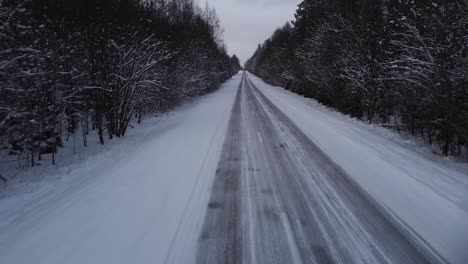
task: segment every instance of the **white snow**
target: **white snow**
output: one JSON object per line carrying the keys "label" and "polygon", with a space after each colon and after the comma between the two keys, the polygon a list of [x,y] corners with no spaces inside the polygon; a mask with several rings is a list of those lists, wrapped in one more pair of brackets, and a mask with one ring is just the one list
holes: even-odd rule
{"label": "white snow", "polygon": [[232,107],[241,78],[239,73],[223,85],[219,91],[201,98],[174,111],[171,116],[151,124],[149,119],[143,126],[130,131],[128,137],[114,144],[104,151],[80,162],[80,166],[73,164],[53,170],[51,175],[45,176],[33,184],[23,181],[12,182],[0,201],[0,262],[5,264],[56,263],[186,263],[193,259],[199,231],[203,221],[213,179],[223,143]]}
{"label": "white snow", "polygon": [[[212,184],[228,124],[231,110],[242,75],[238,74],[224,84],[219,91],[195,100],[161,118],[147,120],[143,125],[131,130],[125,138],[107,145],[103,149],[92,147],[91,155],[78,155],[70,162],[59,161],[59,167],[43,166],[21,172],[7,186],[0,189],[0,263],[14,264],[45,263],[189,263],[193,261],[199,232],[203,222]],[[251,75],[251,79],[267,97],[291,119],[309,137],[352,176],[358,183],[406,225],[451,263],[468,263],[468,179],[467,166],[443,159],[414,144],[406,142],[393,133],[381,128],[370,126],[326,108],[312,100],[301,97],[278,87],[272,87]]]}
{"label": "white snow", "polygon": [[451,263],[468,264],[468,170],[466,165],[456,163],[441,158],[426,151],[421,147],[405,142],[395,134],[384,129],[370,126],[359,121],[326,108],[313,100],[304,98],[278,87],[273,87],[250,74],[251,79],[260,90],[281,110],[312,140],[353,177],[361,186],[405,224],[415,235],[419,236]]}

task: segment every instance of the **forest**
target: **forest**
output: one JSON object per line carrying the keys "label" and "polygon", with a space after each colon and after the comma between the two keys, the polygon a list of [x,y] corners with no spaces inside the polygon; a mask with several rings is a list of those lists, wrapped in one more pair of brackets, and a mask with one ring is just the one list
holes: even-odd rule
{"label": "forest", "polygon": [[246,64],[246,68],[271,84],[284,87],[293,92],[312,98],[343,113],[370,123],[379,123],[386,127],[407,132],[422,138],[428,144],[439,147],[443,155],[459,155],[468,144],[468,4],[466,0],[447,1],[443,0],[305,0],[300,3],[293,21],[276,30],[270,38],[260,45]]}
{"label": "forest", "polygon": [[51,154],[51,162],[55,163],[55,154],[70,136],[80,136],[85,147],[89,143],[87,139],[90,133],[97,133],[100,145],[116,137],[123,137],[132,124],[140,123],[143,118],[168,110],[186,99],[211,92],[240,69],[239,61],[235,55],[230,57],[227,53],[222,40],[222,30],[215,10],[208,5],[204,8],[198,7],[193,0],[88,0],[72,1],[50,0],[2,0],[0,4],[0,148],[16,158],[20,167],[35,166],[43,154]]}

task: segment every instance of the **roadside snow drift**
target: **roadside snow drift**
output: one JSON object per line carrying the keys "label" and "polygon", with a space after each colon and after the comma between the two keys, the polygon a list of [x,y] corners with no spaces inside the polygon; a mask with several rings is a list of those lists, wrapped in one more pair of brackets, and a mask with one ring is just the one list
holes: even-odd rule
{"label": "roadside snow drift", "polygon": [[[44,185],[36,195],[18,194],[0,200],[0,255],[0,262],[6,264],[21,264],[40,263],[49,264],[78,263],[188,263],[193,257],[209,194],[227,127],[233,103],[241,78],[240,73],[223,85],[219,91],[201,98],[176,110],[172,117],[147,128],[147,135],[141,139],[146,141],[137,147],[121,142],[123,148],[129,155],[114,154],[100,155],[85,161],[85,166],[72,171],[66,178],[85,179],[59,191]],[[26,197],[36,197],[34,201],[25,202]]]}
{"label": "roadside snow drift", "polygon": [[468,264],[468,177],[467,172],[456,168],[459,166],[416,148],[412,149],[388,134],[383,130],[377,129],[326,108],[312,100],[304,98],[278,87],[272,87],[250,73],[250,78],[263,94],[285,114],[315,143],[331,158],[353,177],[353,179],[385,207],[411,231],[424,240],[450,263]]}

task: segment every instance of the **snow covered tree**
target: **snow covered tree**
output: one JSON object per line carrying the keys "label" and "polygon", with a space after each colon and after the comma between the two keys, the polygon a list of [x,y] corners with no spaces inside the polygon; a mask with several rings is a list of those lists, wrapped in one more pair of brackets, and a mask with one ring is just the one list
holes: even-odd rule
{"label": "snow covered tree", "polygon": [[[467,15],[468,5],[466,1],[419,0],[383,1],[361,0],[357,1],[341,0],[304,0],[299,5],[290,34],[280,37],[282,28],[276,32],[260,46],[246,64],[248,69],[271,83],[316,99],[343,112],[366,120],[386,123],[391,121],[404,126],[413,134],[419,133],[430,144],[439,143],[443,154],[459,153],[462,145],[467,145],[467,115],[467,46],[468,32]],[[281,53],[285,42],[290,53]]]}
{"label": "snow covered tree", "polygon": [[53,0],[5,0],[0,3],[0,144],[18,157],[19,166],[36,165],[43,154],[51,154],[52,163],[55,163],[55,153],[62,144],[62,139],[75,141],[77,133],[81,130],[83,145],[88,145],[88,135],[93,129],[97,132],[100,144],[104,144],[106,135],[110,138],[124,136],[132,122],[140,123],[145,116],[166,110],[187,98],[200,95],[216,89],[220,83],[233,75],[240,67],[236,57],[228,57],[222,42],[222,30],[214,10],[208,6],[204,9],[197,7],[193,0],[159,0],[151,1],[129,0],[91,0],[62,2]]}

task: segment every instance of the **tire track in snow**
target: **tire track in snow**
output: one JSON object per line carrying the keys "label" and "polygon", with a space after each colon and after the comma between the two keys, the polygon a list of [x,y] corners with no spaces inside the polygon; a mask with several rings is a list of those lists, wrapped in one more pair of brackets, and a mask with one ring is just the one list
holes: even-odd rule
{"label": "tire track in snow", "polygon": [[439,257],[421,244],[401,226],[375,201],[363,190],[289,119],[253,85],[248,76],[244,75],[232,113],[228,132],[220,161],[204,226],[199,241],[197,263],[438,263]]}
{"label": "tire track in snow", "polygon": [[[208,207],[199,241],[199,250],[197,256],[197,263],[242,263],[242,236],[243,234],[241,224],[241,180],[239,176],[241,173],[241,147],[238,143],[241,139],[240,123],[241,119],[240,113],[241,93],[241,86],[237,93],[229,123],[228,129],[216,174]],[[240,87],[245,77],[243,76]]]}

